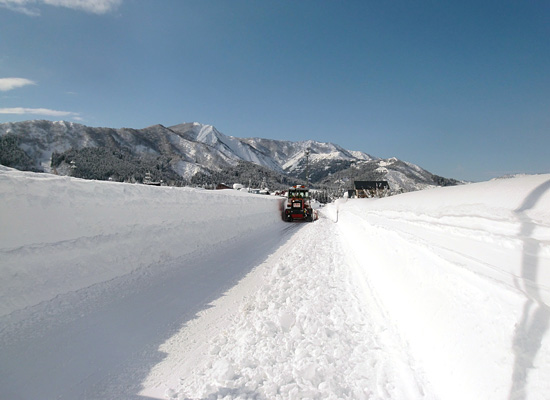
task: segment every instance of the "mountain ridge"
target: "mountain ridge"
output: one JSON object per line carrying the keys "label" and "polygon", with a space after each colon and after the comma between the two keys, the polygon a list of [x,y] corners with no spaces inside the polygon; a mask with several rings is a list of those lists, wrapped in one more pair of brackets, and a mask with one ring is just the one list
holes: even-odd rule
{"label": "mountain ridge", "polygon": [[168,127],[158,124],[141,129],[125,128],[91,127],[73,122],[61,121],[32,120],[0,124],[0,163],[14,168],[71,175],[91,179],[106,179],[135,182],[141,182],[146,173],[152,174],[154,179],[161,179],[172,184],[210,184],[222,182],[208,182],[214,179],[236,184],[245,174],[257,186],[263,183],[275,189],[286,186],[293,180],[297,183],[305,183],[308,179],[306,175],[306,151],[309,151],[308,163],[309,180],[313,187],[351,188],[352,180],[388,180],[394,192],[410,191],[435,186],[458,184],[456,180],[444,178],[434,175],[418,166],[395,158],[382,159],[360,151],[348,150],[334,143],[309,140],[293,142],[262,138],[240,138],[223,134],[213,126],[196,122],[184,123]]}

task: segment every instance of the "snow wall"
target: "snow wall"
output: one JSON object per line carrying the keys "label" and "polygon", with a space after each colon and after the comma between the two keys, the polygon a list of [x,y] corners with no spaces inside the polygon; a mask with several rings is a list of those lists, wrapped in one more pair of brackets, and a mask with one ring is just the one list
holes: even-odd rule
{"label": "snow wall", "polygon": [[138,269],[162,264],[195,251],[206,251],[217,244],[255,231],[268,229],[275,224],[283,224],[280,217],[280,198],[269,196],[255,195],[231,190],[211,191],[187,188],[157,187],[97,181],[87,181],[54,175],[23,172],[0,166],[0,316],[46,301],[69,291],[74,291],[130,273]]}
{"label": "snow wall", "polygon": [[452,399],[545,399],[550,389],[550,325],[550,174],[498,180],[453,187],[431,189],[380,199],[359,199],[341,200],[324,210],[326,216],[336,221],[347,240],[350,251],[361,249],[355,256],[360,269],[382,308],[425,371],[441,398]]}

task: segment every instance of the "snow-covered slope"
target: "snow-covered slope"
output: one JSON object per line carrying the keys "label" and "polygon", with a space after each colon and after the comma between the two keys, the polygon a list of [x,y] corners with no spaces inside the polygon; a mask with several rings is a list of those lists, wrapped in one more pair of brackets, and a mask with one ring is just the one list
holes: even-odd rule
{"label": "snow-covered slope", "polygon": [[163,155],[169,156],[173,169],[184,177],[188,177],[197,172],[205,171],[205,164],[213,168],[221,168],[236,164],[232,159],[216,151],[203,143],[191,140],[184,136],[178,134],[161,125],[157,125],[138,130],[125,128],[120,129],[104,128],[94,128],[70,122],[60,121],[56,122],[46,121],[24,121],[26,122],[0,124],[0,135],[12,135],[16,137],[20,148],[30,157],[36,168],[51,172],[52,153],[62,153],[71,149],[78,150],[93,147],[100,147],[112,150],[122,150],[138,156],[146,156],[157,157]]}
{"label": "snow-covered slope", "polygon": [[272,158],[251,146],[241,139],[225,135],[220,132],[214,127],[210,125],[204,125],[197,123],[187,123],[170,127],[170,129],[194,140],[208,145],[230,158],[236,160],[251,162],[269,168],[273,170],[282,172],[280,167]]}
{"label": "snow-covered slope", "polygon": [[[52,154],[57,152],[55,160],[64,159],[58,155],[71,150],[99,148],[104,151],[94,153],[92,166],[90,153],[67,156],[78,166],[72,172],[74,176],[96,179],[110,179],[124,181],[141,181],[145,169],[155,173],[155,179],[167,181],[188,180],[201,172],[207,176],[245,163],[243,170],[250,169],[251,165],[257,165],[296,179],[306,180],[306,151],[309,150],[309,168],[310,182],[331,188],[340,188],[343,182],[350,190],[353,184],[349,177],[355,172],[359,172],[357,180],[388,180],[394,192],[415,190],[454,182],[438,178],[414,164],[402,162],[396,159],[382,160],[359,151],[349,151],[335,144],[310,141],[291,142],[257,138],[245,139],[225,135],[212,126],[198,123],[185,123],[168,128],[161,125],[140,129],[128,129],[94,128],[69,122],[25,121],[26,122],[0,124],[0,139],[9,138],[0,148],[0,160],[5,165],[23,169],[51,171],[52,165]],[[58,173],[66,175],[71,171],[69,163],[58,166],[54,165]],[[101,173],[94,167],[98,164],[102,167]],[[259,168],[256,175],[261,175]]]}
{"label": "snow-covered slope", "polygon": [[293,172],[300,168],[300,164],[303,163],[306,150],[310,150],[310,161],[314,162],[319,159],[362,160],[369,160],[374,158],[365,153],[357,151],[348,151],[337,145],[332,143],[317,142],[312,140],[295,142],[256,138],[241,139],[260,151],[271,156],[280,166],[284,170],[288,172]]}
{"label": "snow-covered slope", "polygon": [[227,191],[205,191],[88,181],[0,168],[0,398],[157,399],[273,398],[416,399],[545,399],[550,390],[550,175],[528,176],[449,188],[439,188],[381,199],[353,199],[325,207],[320,221],[306,224],[284,224],[280,219],[278,198]]}

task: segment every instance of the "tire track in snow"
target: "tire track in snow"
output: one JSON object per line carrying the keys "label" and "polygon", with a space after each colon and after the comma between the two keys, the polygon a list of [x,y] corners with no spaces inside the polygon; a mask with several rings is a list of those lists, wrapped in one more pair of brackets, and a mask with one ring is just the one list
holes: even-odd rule
{"label": "tire track in snow", "polygon": [[322,218],[317,223],[305,225],[260,268],[264,269],[263,282],[249,299],[243,303],[226,329],[212,340],[202,363],[187,377],[182,377],[179,387],[169,389],[166,393],[170,399],[319,399],[408,399],[425,397],[413,370],[403,361],[402,348],[388,340],[385,327],[376,326],[369,317],[370,308],[377,306],[365,302],[366,297],[347,263],[339,233],[331,221]]}

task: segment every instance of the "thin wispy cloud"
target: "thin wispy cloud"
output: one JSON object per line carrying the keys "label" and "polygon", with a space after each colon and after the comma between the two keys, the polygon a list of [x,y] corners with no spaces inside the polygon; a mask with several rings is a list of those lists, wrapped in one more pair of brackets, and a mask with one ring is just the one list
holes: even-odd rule
{"label": "thin wispy cloud", "polygon": [[5,8],[31,16],[40,16],[40,10],[39,6],[44,5],[63,7],[95,14],[105,14],[115,10],[121,5],[123,0],[0,0],[0,6]]}
{"label": "thin wispy cloud", "polygon": [[70,117],[79,120],[80,118],[80,114],[75,112],[54,110],[45,108],[33,108],[17,107],[12,108],[0,108],[0,114],[25,115],[35,115],[55,117]]}
{"label": "thin wispy cloud", "polygon": [[28,79],[22,78],[0,78],[0,91],[8,91],[25,86],[30,85],[34,85],[37,83],[33,81]]}

